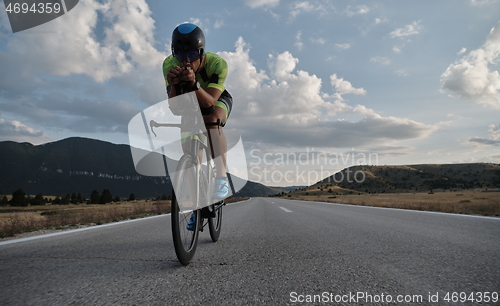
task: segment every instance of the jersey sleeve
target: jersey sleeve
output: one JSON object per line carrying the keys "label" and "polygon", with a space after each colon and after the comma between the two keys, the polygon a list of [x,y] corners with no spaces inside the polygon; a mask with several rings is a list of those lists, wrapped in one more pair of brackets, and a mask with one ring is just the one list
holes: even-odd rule
{"label": "jersey sleeve", "polygon": [[178,65],[179,65],[179,63],[175,61],[173,56],[171,54],[169,57],[165,58],[164,63],[163,61],[162,69],[165,82],[165,86],[168,87],[169,85],[168,81],[167,80],[167,75],[168,71]]}
{"label": "jersey sleeve", "polygon": [[207,87],[210,88],[214,88],[219,90],[224,93],[225,87],[224,83],[227,77],[228,71],[228,66],[226,61],[222,58],[218,56],[216,61],[214,63],[212,75],[216,75],[218,77],[216,78],[211,78]]}

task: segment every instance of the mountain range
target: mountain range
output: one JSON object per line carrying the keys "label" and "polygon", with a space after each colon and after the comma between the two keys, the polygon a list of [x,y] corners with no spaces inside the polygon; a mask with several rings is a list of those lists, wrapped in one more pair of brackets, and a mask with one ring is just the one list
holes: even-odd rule
{"label": "mountain range", "polygon": [[355,166],[347,168],[309,187],[314,190],[319,186],[326,188],[335,187],[338,193],[360,192],[367,193],[395,193],[418,192],[437,190],[466,189],[496,189],[500,188],[500,165],[492,163],[470,163],[466,164],[429,164],[409,165],[387,166]]}
{"label": "mountain range", "polygon": [[[115,196],[127,198],[133,193],[136,198],[149,198],[164,195],[171,195],[171,183],[169,177],[153,177],[140,175],[135,170],[129,145],[117,144],[86,138],[73,137],[54,142],[38,145],[8,141],[0,142],[0,194],[9,194],[20,188],[28,194],[39,194],[57,196],[65,196],[66,194],[79,193],[87,199],[94,189],[101,193],[106,188]],[[276,190],[254,182],[249,182],[235,195],[240,196],[265,196],[276,193]]]}
{"label": "mountain range", "polygon": [[[31,195],[40,193],[44,195],[61,196],[79,192],[83,197],[89,198],[93,190],[102,191],[107,188],[114,197],[128,198],[132,193],[139,199],[149,198],[165,195],[171,195],[171,183],[169,177],[153,177],[140,175],[135,170],[129,145],[111,143],[93,139],[74,137],[40,145],[7,141],[0,142],[0,194],[10,194],[18,188]],[[332,192],[341,193],[361,192],[366,193],[398,193],[437,190],[481,188],[486,189],[500,188],[500,165],[491,163],[474,163],[470,164],[449,164],[439,165],[433,164],[390,166],[355,166],[347,168],[309,187],[300,186],[294,187],[269,187],[250,181],[235,196],[264,196],[287,193],[294,190],[305,191],[319,188],[333,188]]]}

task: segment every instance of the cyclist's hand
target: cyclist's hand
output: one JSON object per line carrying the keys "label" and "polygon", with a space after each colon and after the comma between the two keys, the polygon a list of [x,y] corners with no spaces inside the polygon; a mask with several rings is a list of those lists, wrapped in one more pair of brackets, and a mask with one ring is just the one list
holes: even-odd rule
{"label": "cyclist's hand", "polygon": [[187,68],[183,69],[181,75],[182,79],[192,85],[194,85],[196,82],[196,77],[194,72],[191,67],[185,67]]}
{"label": "cyclist's hand", "polygon": [[175,85],[180,83],[181,81],[183,69],[177,66],[176,67],[169,70],[167,74],[167,80],[170,85]]}

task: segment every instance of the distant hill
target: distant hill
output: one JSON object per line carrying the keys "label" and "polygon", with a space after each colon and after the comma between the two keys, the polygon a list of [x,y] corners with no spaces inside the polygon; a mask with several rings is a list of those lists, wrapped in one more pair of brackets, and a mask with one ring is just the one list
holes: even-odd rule
{"label": "distant hill", "polygon": [[[36,146],[29,143],[20,143],[9,141],[0,142],[0,193],[9,194],[20,188],[28,194],[36,194],[65,196],[66,194],[79,193],[87,199],[94,189],[101,192],[105,189],[109,189],[113,196],[128,197],[132,193],[138,198],[147,198],[171,194],[171,183],[168,177],[151,177],[139,175],[136,171],[133,164],[130,147],[126,145],[118,145],[107,142],[92,139],[76,137]],[[272,189],[257,183],[249,182],[237,195],[242,196],[265,196],[275,193]]]}
{"label": "distant hill", "polygon": [[285,187],[279,186],[271,186],[267,187],[274,191],[273,195],[284,194],[294,191],[298,189],[306,188],[308,186],[283,186]]}
{"label": "distant hill", "polygon": [[472,163],[470,164],[431,164],[396,166],[355,166],[347,168],[309,187],[303,188],[293,193],[299,194],[305,193],[311,190],[321,190],[327,193],[330,188],[332,193],[337,193],[342,194],[354,192],[371,193],[394,193],[417,192],[436,190],[467,189],[477,188],[486,189],[500,189],[500,165],[491,163]]}

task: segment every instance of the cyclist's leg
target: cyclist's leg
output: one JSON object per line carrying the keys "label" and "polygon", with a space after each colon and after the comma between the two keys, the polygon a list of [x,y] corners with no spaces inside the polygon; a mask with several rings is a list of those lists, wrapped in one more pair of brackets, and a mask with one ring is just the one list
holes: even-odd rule
{"label": "cyclist's leg", "polygon": [[[220,176],[226,176],[226,161],[225,157],[227,149],[227,144],[223,129],[221,126],[213,125],[208,125],[206,126],[209,136],[210,144],[213,149],[212,158],[214,158],[216,167],[217,175]],[[222,102],[219,101],[214,108],[214,113],[210,115],[203,116],[204,122],[209,123],[217,122],[218,118],[224,125],[226,122],[228,113]],[[222,104],[224,106],[217,105],[218,104]]]}
{"label": "cyclist's leg", "polygon": [[[213,148],[213,152],[212,156],[216,161],[216,170],[219,176],[226,176],[226,160],[225,156],[227,151],[227,142],[222,128],[226,123],[231,111],[233,102],[230,94],[226,91],[224,91],[214,106],[214,114],[203,116],[205,124],[216,123],[219,119],[223,126],[213,125],[206,125],[209,136],[210,143]],[[222,158],[216,158],[220,156]]]}
{"label": "cyclist's leg", "polygon": [[226,92],[225,92],[216,103],[213,114],[211,115],[204,116],[204,122],[207,124],[217,122],[219,119],[223,126],[213,125],[206,125],[209,137],[210,145],[213,149],[211,154],[214,159],[217,176],[214,194],[214,198],[222,199],[226,198],[229,193],[229,188],[226,173],[226,162],[227,142],[222,128],[226,123],[232,107],[232,97]]}

